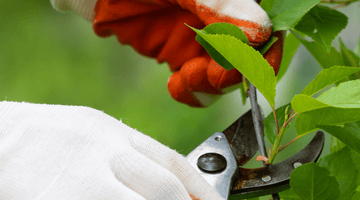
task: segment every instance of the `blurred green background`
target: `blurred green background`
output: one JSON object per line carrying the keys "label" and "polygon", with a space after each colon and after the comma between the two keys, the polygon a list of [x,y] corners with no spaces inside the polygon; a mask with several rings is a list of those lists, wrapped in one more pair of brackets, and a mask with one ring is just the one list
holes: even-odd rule
{"label": "blurred green background", "polygon": [[[115,37],[103,39],[98,37],[93,33],[91,23],[74,14],[68,13],[60,13],[54,10],[48,0],[22,0],[10,1],[0,0],[0,99],[10,101],[23,101],[37,103],[75,105],[89,106],[101,110],[159,141],[185,155],[212,134],[225,128],[250,108],[249,103],[241,105],[240,94],[238,90],[224,96],[210,107],[200,109],[181,104],[172,99],[168,93],[166,84],[168,78],[171,74],[166,64],[157,64],[155,60],[138,55],[131,47],[119,45]],[[279,82],[277,90],[277,103],[278,107],[290,101],[293,95],[300,93],[307,83],[311,81],[321,69],[315,60],[302,46],[294,58],[288,71],[284,78]],[[360,31],[359,22],[360,17],[358,3],[349,7],[338,9],[349,17],[349,26],[340,34],[346,45],[352,49],[357,43]],[[295,143],[276,157],[278,162],[292,155],[303,147],[311,139],[314,134],[310,134]],[[270,108],[261,96],[260,102],[266,115],[270,112]],[[285,137],[284,144],[296,136],[294,131],[290,131]],[[248,167],[262,166],[259,162],[251,161]],[[323,154],[328,152],[328,141]],[[332,44],[337,48],[337,40]]]}

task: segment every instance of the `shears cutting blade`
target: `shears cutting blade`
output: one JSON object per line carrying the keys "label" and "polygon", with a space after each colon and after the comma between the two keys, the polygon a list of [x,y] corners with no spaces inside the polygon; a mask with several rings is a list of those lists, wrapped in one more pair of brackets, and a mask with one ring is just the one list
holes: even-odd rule
{"label": "shears cutting blade", "polygon": [[296,154],[282,162],[260,168],[252,169],[241,168],[257,153],[259,149],[256,137],[251,110],[249,110],[232,124],[222,132],[217,132],[207,139],[191,152],[186,157],[188,161],[205,179],[209,184],[215,188],[224,199],[238,199],[251,198],[280,192],[290,188],[289,182],[291,173],[294,169],[302,164],[312,162],[316,162],[322,151],[324,144],[324,134],[319,130],[310,143],[304,148]]}

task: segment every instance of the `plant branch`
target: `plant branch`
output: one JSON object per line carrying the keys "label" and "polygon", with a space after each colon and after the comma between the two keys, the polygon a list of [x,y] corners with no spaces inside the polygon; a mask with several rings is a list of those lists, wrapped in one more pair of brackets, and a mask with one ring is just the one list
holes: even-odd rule
{"label": "plant branch", "polygon": [[277,150],[277,154],[278,153],[294,142],[300,138],[302,138],[298,136],[296,137],[292,140],[286,144],[282,147]]}
{"label": "plant branch", "polygon": [[[272,164],[276,156],[280,151],[279,147],[283,137],[284,133],[286,129],[286,128],[291,121],[297,114],[298,113],[294,113],[289,119],[285,121],[283,125],[279,131],[277,138],[273,147],[273,149],[271,155],[269,159],[269,163]],[[283,147],[280,149],[282,150],[292,143],[292,142],[287,144]],[[291,110],[289,114],[292,112]],[[293,141],[293,142],[297,140],[297,139]]]}
{"label": "plant branch", "polygon": [[244,88],[245,93],[247,93],[248,89],[247,80],[244,75],[243,77],[242,75],[242,81]]}
{"label": "plant branch", "polygon": [[276,112],[275,108],[272,108],[273,113],[275,121],[277,131],[277,135],[279,135],[279,126]]}
{"label": "plant branch", "polygon": [[297,114],[298,113],[294,113],[286,122],[285,121],[282,127],[285,129],[287,126],[291,121]]}
{"label": "plant branch", "polygon": [[287,118],[290,118],[290,116],[294,110],[292,109],[291,109],[288,114]]}
{"label": "plant branch", "polygon": [[269,163],[272,164],[278,152],[278,148],[279,148],[283,135],[285,129],[282,127],[279,132],[279,134],[278,134],[274,145],[273,148],[271,155],[271,157],[269,159]]}
{"label": "plant branch", "polygon": [[333,0],[329,0],[325,1],[327,0],[323,0],[319,3],[326,3],[341,4],[348,4],[359,1],[360,0],[351,0],[343,1]]}

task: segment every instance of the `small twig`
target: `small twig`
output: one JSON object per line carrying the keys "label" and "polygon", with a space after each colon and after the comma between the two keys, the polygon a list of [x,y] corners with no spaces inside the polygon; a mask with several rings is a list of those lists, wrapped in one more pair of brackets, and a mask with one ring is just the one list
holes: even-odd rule
{"label": "small twig", "polygon": [[342,4],[348,4],[359,1],[360,0],[354,0],[340,1],[331,0],[327,1],[323,0],[319,3],[327,3]]}
{"label": "small twig", "polygon": [[349,6],[352,3],[357,2],[360,0],[355,0],[341,1],[337,1],[333,0],[325,1],[324,0],[319,3],[335,4],[339,4],[331,8],[334,9],[338,9],[340,8]]}
{"label": "small twig", "polygon": [[335,10],[341,8],[346,7],[350,4],[346,3],[347,4],[339,4],[331,8]]}
{"label": "small twig", "polygon": [[294,110],[292,109],[291,109],[288,114],[287,117],[288,118],[290,118],[290,116]]}
{"label": "small twig", "polygon": [[275,108],[272,108],[273,113],[275,121],[277,132],[277,136],[280,132],[279,131],[279,126],[277,117]]}
{"label": "small twig", "polygon": [[277,154],[278,153],[287,147],[294,142],[300,138],[302,138],[298,136],[296,137],[292,140],[286,144],[282,147],[277,150]]}
{"label": "small twig", "polygon": [[244,75],[243,77],[242,75],[242,81],[244,88],[245,93],[247,93],[248,89],[247,80]]}
{"label": "small twig", "polygon": [[298,113],[294,113],[286,122],[285,121],[282,127],[285,129],[287,126],[291,121],[297,114]]}
{"label": "small twig", "polygon": [[268,153],[269,151],[269,157],[273,156],[272,155],[271,147],[270,146]]}
{"label": "small twig", "polygon": [[[282,140],[284,132],[285,132],[286,128],[291,121],[297,114],[295,112],[289,119],[285,121],[279,132],[278,137],[276,140],[275,144],[274,144],[272,153],[270,157],[269,158],[269,163],[272,164],[276,156],[279,152],[280,144]],[[292,143],[290,143],[281,148],[282,149],[286,147],[291,144]]]}

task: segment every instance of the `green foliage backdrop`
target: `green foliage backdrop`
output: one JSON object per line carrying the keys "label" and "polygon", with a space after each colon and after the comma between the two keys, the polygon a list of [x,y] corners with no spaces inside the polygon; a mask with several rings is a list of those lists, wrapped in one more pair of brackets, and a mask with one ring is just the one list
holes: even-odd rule
{"label": "green foliage backdrop", "polygon": [[[99,38],[93,33],[91,24],[80,17],[69,13],[59,13],[53,10],[48,0],[19,0],[15,1],[0,1],[0,100],[23,101],[38,103],[77,105],[89,106],[101,110],[146,134],[185,155],[216,131],[221,131],[250,108],[249,104],[241,105],[240,91],[235,91],[223,97],[213,105],[205,109],[197,109],[178,103],[171,98],[167,91],[166,82],[171,73],[166,64],[157,64],[154,60],[138,55],[131,47],[119,45],[115,37],[104,39]],[[288,71],[277,87],[277,105],[279,106],[290,101],[292,96],[300,93],[307,83],[311,81],[322,68],[302,46],[294,58]],[[359,22],[360,16],[357,5],[339,10],[349,16],[349,26],[340,34],[346,46],[354,48],[360,34]],[[309,136],[302,138],[276,158],[280,160],[290,157],[310,140],[313,134]],[[264,98],[260,98],[260,103],[264,105],[266,115],[271,111]],[[284,143],[295,137],[295,132],[285,135]],[[329,148],[326,146],[323,153],[327,153]]]}

